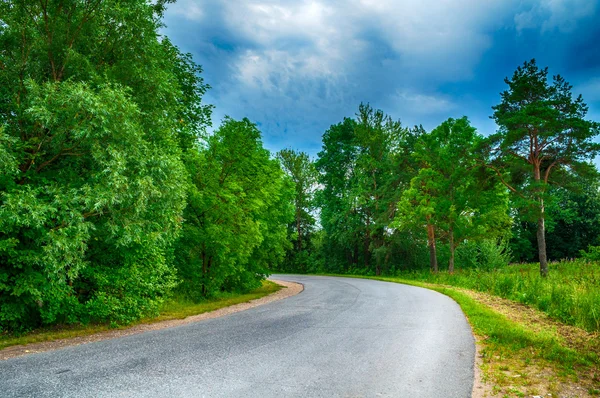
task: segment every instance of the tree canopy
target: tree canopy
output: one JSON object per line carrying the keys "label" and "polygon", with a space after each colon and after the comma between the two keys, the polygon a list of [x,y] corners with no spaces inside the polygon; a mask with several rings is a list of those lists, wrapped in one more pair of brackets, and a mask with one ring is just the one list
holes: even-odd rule
{"label": "tree canopy", "polygon": [[537,240],[541,275],[546,276],[548,272],[545,233],[545,201],[549,184],[556,183],[570,174],[575,175],[592,172],[593,168],[588,162],[600,151],[600,145],[592,140],[599,134],[598,123],[585,119],[588,109],[581,95],[574,98],[571,91],[573,87],[560,75],[554,75],[550,84],[548,80],[548,69],[538,67],[534,59],[518,67],[511,79],[504,79],[509,88],[501,94],[501,103],[493,107],[494,112],[493,117],[499,127],[499,131],[488,139],[493,160],[489,163],[508,189],[525,201],[524,206],[531,208],[533,217],[537,219]]}
{"label": "tree canopy", "polygon": [[396,225],[400,226],[417,224],[426,228],[430,255],[430,268],[437,273],[436,239],[443,238],[448,244],[450,254],[448,268],[451,273],[454,269],[455,251],[462,242],[493,238],[506,233],[510,225],[508,214],[508,199],[499,182],[477,162],[477,149],[483,139],[470,124],[467,118],[456,119],[448,119],[430,133],[426,133],[421,135],[412,155],[421,168],[411,181],[410,188],[404,191],[399,207]]}

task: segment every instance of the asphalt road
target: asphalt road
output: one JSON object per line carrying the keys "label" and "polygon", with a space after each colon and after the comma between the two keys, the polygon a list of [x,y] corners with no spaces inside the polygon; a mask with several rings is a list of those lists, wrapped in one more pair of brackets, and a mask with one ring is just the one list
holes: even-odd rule
{"label": "asphalt road", "polygon": [[277,275],[276,279],[302,282],[306,289],[299,295],[241,312],[192,324],[17,358],[0,362],[0,397],[268,397],[470,397],[473,384],[474,342],[469,325],[457,304],[439,293],[414,287],[370,280],[326,277]]}

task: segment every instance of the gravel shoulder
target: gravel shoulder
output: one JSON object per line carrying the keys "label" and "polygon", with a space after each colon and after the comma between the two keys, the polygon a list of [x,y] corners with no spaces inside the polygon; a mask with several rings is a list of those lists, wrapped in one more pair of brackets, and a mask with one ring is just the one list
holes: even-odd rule
{"label": "gravel shoulder", "polygon": [[271,281],[285,287],[284,288],[272,294],[244,303],[236,304],[231,306],[181,319],[172,320],[136,325],[128,328],[95,333],[90,335],[44,342],[13,346],[0,350],[0,361],[31,354],[55,350],[67,347],[123,337],[155,330],[170,328],[219,317],[246,310],[299,294],[304,288],[302,284],[293,282],[270,279]]}

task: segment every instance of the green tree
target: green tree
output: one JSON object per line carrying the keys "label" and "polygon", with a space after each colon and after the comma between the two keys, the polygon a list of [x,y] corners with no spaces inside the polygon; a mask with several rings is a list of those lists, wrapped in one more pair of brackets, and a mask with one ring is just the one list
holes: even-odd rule
{"label": "green tree", "polygon": [[368,105],[361,104],[355,120],[345,119],[343,123],[331,127],[323,137],[324,146],[316,163],[321,175],[320,181],[324,188],[321,197],[321,221],[326,234],[324,247],[342,255],[337,260],[356,267],[361,259],[363,271],[378,274],[388,267],[391,254],[390,247],[391,237],[387,228],[394,215],[395,209],[401,190],[398,188],[401,174],[396,174],[400,159],[398,155],[408,131],[380,110],[376,110]]}
{"label": "green tree", "polygon": [[357,126],[355,130],[358,153],[356,161],[356,180],[353,192],[359,205],[364,224],[364,266],[366,270],[374,268],[376,276],[380,274],[383,268],[387,268],[390,257],[388,225],[393,220],[396,204],[399,198],[398,179],[395,173],[397,159],[394,155],[399,149],[401,140],[407,131],[402,127],[400,122],[393,119],[380,110],[376,110],[368,105],[361,104],[357,116]]}
{"label": "green tree", "polygon": [[277,157],[281,164],[283,169],[293,182],[295,187],[295,196],[294,200],[295,214],[295,219],[292,227],[294,231],[295,241],[293,252],[290,252],[289,260],[293,269],[298,271],[305,270],[307,258],[311,249],[310,244],[310,236],[314,229],[316,221],[313,212],[315,208],[314,197],[317,181],[317,173],[314,164],[306,153],[302,152],[298,152],[291,149],[283,149],[277,153]]}
{"label": "green tree", "polygon": [[398,205],[398,211],[395,222],[392,227],[403,230],[418,228],[421,224],[425,227],[427,238],[427,245],[429,252],[429,261],[431,271],[437,273],[439,269],[437,251],[436,228],[434,216],[437,205],[435,201],[438,195],[434,182],[437,176],[435,171],[428,167],[423,167],[419,172],[417,176],[411,180],[410,188],[402,192],[402,197]]}
{"label": "green tree", "polygon": [[287,225],[293,218],[293,186],[281,169],[277,160],[270,157],[270,153],[262,146],[260,130],[246,118],[238,122],[227,117],[221,126],[206,141],[206,146],[196,153],[191,152],[187,162],[190,172],[192,183],[189,188],[183,233],[177,245],[177,266],[182,283],[181,290],[191,298],[210,296],[222,290],[246,290],[256,287],[268,273],[268,269],[277,265],[282,260],[289,243],[287,239]]}
{"label": "green tree", "polygon": [[[581,250],[600,244],[600,192],[597,180],[591,181],[587,179],[577,182],[567,189],[561,186],[550,186],[547,196],[546,208],[547,226],[546,237],[548,244],[548,260],[553,261],[578,257]],[[514,232],[511,242],[512,251],[517,261],[535,261],[536,229],[535,223],[529,221],[527,214],[517,214],[513,228]]]}
{"label": "green tree", "polygon": [[422,134],[415,148],[413,156],[421,167],[416,176],[412,179],[410,189],[405,190],[400,203],[396,226],[403,227],[419,224],[425,226],[430,254],[430,266],[433,272],[438,272],[436,239],[442,238],[447,241],[450,253],[448,268],[450,273],[454,271],[455,251],[459,245],[466,241],[475,241],[504,234],[510,226],[510,220],[508,216],[508,198],[502,185],[488,172],[476,162],[476,151],[482,139],[466,117],[458,119],[448,119],[429,134]]}
{"label": "green tree", "polygon": [[349,118],[344,118],[343,122],[331,126],[323,135],[323,148],[319,153],[315,165],[319,173],[318,180],[322,187],[317,193],[317,199],[320,209],[320,219],[324,234],[322,245],[322,249],[327,255],[327,261],[324,265],[327,271],[338,272],[345,272],[358,265],[360,255],[359,250],[360,237],[358,236],[361,223],[356,204],[351,195],[352,182],[354,178],[357,150],[354,140],[356,121]]}
{"label": "green tree", "polygon": [[143,0],[67,1],[52,0],[39,2],[8,0],[0,3],[0,148],[0,292],[0,328],[21,329],[45,323],[112,320],[122,322],[155,313],[161,300],[175,284],[174,270],[171,263],[172,245],[180,229],[185,199],[186,170],[181,160],[181,152],[192,145],[210,116],[210,107],[202,105],[201,98],[207,88],[198,74],[201,69],[158,33],[166,1],[148,2]]}
{"label": "green tree", "polygon": [[489,138],[490,151],[493,155],[492,161],[488,164],[497,174],[510,191],[519,196],[524,202],[523,206],[531,209],[531,214],[537,221],[537,241],[541,276],[548,276],[545,229],[545,201],[549,184],[557,181],[566,174],[580,174],[589,171],[592,166],[588,162],[600,151],[600,145],[591,141],[598,135],[598,124],[585,119],[588,109],[581,96],[574,99],[571,92],[572,88],[560,75],[554,76],[550,84],[548,80],[548,68],[539,69],[534,59],[518,67],[511,79],[504,79],[509,88],[501,94],[501,103],[493,107],[493,118],[499,127],[498,132]]}

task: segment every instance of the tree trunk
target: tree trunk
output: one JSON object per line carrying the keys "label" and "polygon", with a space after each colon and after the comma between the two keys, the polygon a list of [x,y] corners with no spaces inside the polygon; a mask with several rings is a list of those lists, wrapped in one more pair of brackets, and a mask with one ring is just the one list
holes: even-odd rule
{"label": "tree trunk", "polygon": [[368,214],[367,216],[366,223],[366,227],[364,241],[364,248],[363,246],[364,254],[364,264],[365,270],[369,270],[370,258],[370,250],[369,252],[370,244],[370,220]]}
{"label": "tree trunk", "polygon": [[205,245],[203,243],[203,249],[201,254],[202,260],[202,282],[201,291],[203,296],[206,296],[207,292],[206,281],[207,268],[206,253],[204,249]]}
{"label": "tree trunk", "polygon": [[435,235],[434,226],[431,224],[427,224],[428,243],[430,254],[430,267],[432,272],[436,273],[438,272],[437,255],[436,250]]}
{"label": "tree trunk", "polygon": [[381,251],[385,244],[385,240],[383,234],[383,230],[379,228],[378,227],[376,234],[376,239],[373,241],[376,242],[376,253],[377,253],[375,257],[376,261],[376,268],[375,270],[376,276],[380,276],[382,272],[382,264]]}
{"label": "tree trunk", "polygon": [[301,216],[300,211],[298,206],[297,205],[296,219],[297,235],[298,233],[297,242],[297,250],[298,252],[302,251],[302,244],[301,225]]}
{"label": "tree trunk", "polygon": [[370,258],[370,254],[369,250],[370,244],[370,238],[368,229],[365,233],[364,244],[363,242],[364,259],[363,257],[365,270],[369,270]]}
{"label": "tree trunk", "polygon": [[540,199],[540,215],[538,219],[537,234],[538,251],[539,255],[540,267],[540,275],[543,277],[547,277],[549,271],[548,267],[547,258],[546,248],[545,231],[545,223],[544,204],[543,199]]}
{"label": "tree trunk", "polygon": [[[543,189],[539,186],[537,187],[539,194],[538,198],[540,206],[539,211],[538,223],[537,230],[537,238],[538,248],[540,267],[540,275],[545,278],[548,274],[548,269],[546,248],[545,231],[545,213],[544,202],[541,190]],[[541,176],[540,167],[539,163],[534,163],[534,177],[537,184],[541,184]]]}
{"label": "tree trunk", "polygon": [[450,274],[454,272],[455,252],[454,237],[453,229],[451,226],[449,229],[449,241],[450,251],[449,266],[448,270]]}
{"label": "tree trunk", "polygon": [[389,269],[388,267],[389,261],[391,254],[391,252],[388,248],[388,250],[385,257],[384,264],[385,268],[388,269]]}

